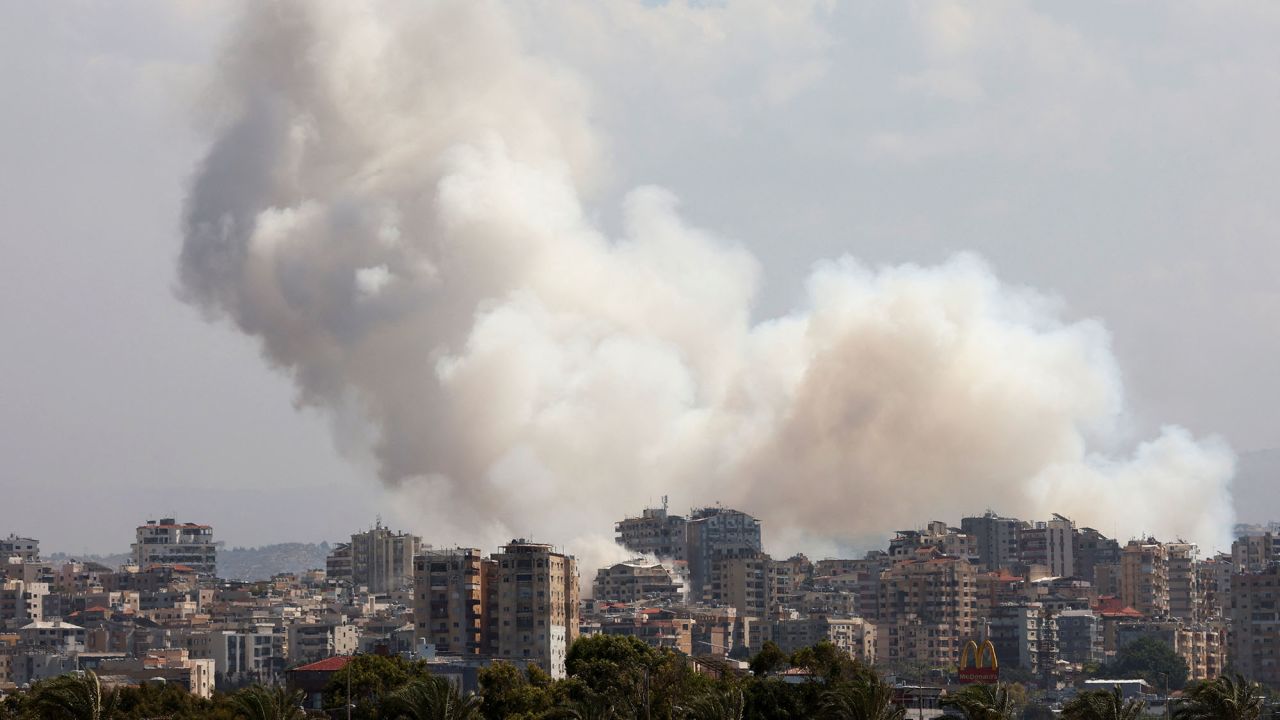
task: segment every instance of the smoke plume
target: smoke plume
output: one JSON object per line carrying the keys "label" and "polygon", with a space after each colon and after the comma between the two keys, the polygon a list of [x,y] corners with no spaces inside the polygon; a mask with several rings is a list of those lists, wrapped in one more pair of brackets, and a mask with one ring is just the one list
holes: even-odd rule
{"label": "smoke plume", "polygon": [[431,4],[252,3],[223,59],[217,99],[227,109],[189,195],[179,273],[185,298],[260,340],[265,359],[294,379],[300,403],[365,421],[382,481],[401,490],[426,537],[484,542],[526,533],[573,548],[609,536],[614,521],[668,492],[689,505],[721,501],[761,516],[781,551],[836,547],[857,538],[993,507],[1004,513],[1040,519],[1055,511],[1122,537],[1147,532],[1218,546],[1229,528],[1233,455],[1223,443],[1171,427],[1135,447],[1125,441],[1123,392],[1105,329],[1095,322],[1066,322],[1056,301],[1033,290],[1002,284],[980,258],[963,254],[939,266],[869,267],[850,257],[815,263],[803,305],[781,318],[752,317],[762,267],[747,249],[684,222],[672,194],[654,186],[635,189],[625,199],[620,237],[605,236],[584,197],[604,169],[601,137],[591,123],[589,93],[568,69],[528,53],[500,5],[469,2]]}

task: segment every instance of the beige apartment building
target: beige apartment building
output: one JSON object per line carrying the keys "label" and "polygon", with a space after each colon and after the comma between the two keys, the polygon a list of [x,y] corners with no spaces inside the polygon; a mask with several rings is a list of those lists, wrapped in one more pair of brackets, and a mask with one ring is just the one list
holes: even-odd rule
{"label": "beige apartment building", "polygon": [[566,677],[565,664],[568,648],[578,637],[579,615],[578,570],[575,557],[555,552],[552,546],[517,539],[506,545],[491,558],[496,562],[498,656],[534,660],[555,678]]}
{"label": "beige apartment building", "polygon": [[1131,541],[1122,549],[1119,582],[1119,595],[1123,605],[1134,608],[1148,618],[1163,618],[1169,615],[1168,556],[1166,546],[1152,539]]}
{"label": "beige apartment building", "polygon": [[711,560],[706,599],[712,604],[735,608],[739,616],[762,618],[770,611],[773,595],[773,585],[771,581],[772,560],[767,554],[757,551],[743,551],[718,555]]}
{"label": "beige apartment building", "polygon": [[192,523],[178,523],[172,518],[164,518],[158,521],[148,520],[146,524],[136,528],[136,541],[132,545],[133,563],[144,570],[152,564],[188,566],[201,576],[216,576],[216,549],[211,526]]}
{"label": "beige apartment building", "polygon": [[670,569],[663,564],[638,559],[620,563],[598,570],[593,586],[593,598],[598,601],[629,603],[645,602],[663,604],[672,604],[682,601],[683,581]]}
{"label": "beige apartment building", "polygon": [[457,548],[425,552],[415,560],[415,590],[414,595],[415,639],[433,644],[440,653],[495,654],[497,647],[495,630],[490,623],[497,618],[493,611],[495,604],[489,594],[495,590],[497,562],[483,558],[480,550],[475,548]]}
{"label": "beige apartment building", "polygon": [[882,574],[879,591],[878,649],[880,658],[890,660],[909,658],[941,666],[957,663],[964,643],[974,635],[976,622],[976,569],[966,559],[941,554],[935,549],[921,551],[917,558],[899,562]]}
{"label": "beige apartment building", "polygon": [[1202,600],[1203,595],[1198,571],[1199,561],[1199,550],[1197,544],[1178,542],[1165,544],[1166,553],[1167,581],[1169,601],[1169,615],[1189,623],[1196,623],[1202,620],[1205,616]]}
{"label": "beige apartment building", "polygon": [[486,560],[476,548],[426,552],[415,560],[415,638],[434,644],[438,652],[484,655],[535,662],[555,678],[564,677],[568,649],[579,633],[578,571],[575,557],[555,552],[552,546],[515,539]]}

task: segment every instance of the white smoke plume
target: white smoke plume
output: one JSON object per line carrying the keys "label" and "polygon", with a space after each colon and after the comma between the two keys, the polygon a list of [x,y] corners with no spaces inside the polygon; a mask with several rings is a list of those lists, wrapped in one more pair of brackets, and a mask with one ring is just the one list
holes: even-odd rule
{"label": "white smoke plume", "polygon": [[760,516],[772,538],[796,543],[774,551],[836,547],[853,539],[994,507],[1003,513],[1038,519],[1056,511],[1123,538],[1145,532],[1219,546],[1229,530],[1233,454],[1223,443],[1171,427],[1133,449],[1125,449],[1123,391],[1105,330],[1095,322],[1064,322],[1059,304],[1033,290],[1001,284],[981,259],[963,254],[938,267],[868,267],[849,257],[815,264],[805,303],[786,316],[760,321],[751,314],[762,268],[748,250],[683,222],[672,194],[650,186],[628,194],[621,237],[606,237],[585,198],[603,167],[603,141],[591,124],[588,93],[570,70],[529,54],[501,6],[468,1],[430,4],[252,3],[224,57],[218,100],[229,110],[194,181],[188,202],[179,277],[185,298],[260,340],[266,360],[292,377],[302,403],[366,421],[382,481],[403,491],[404,507],[430,541],[484,543],[526,534],[588,553],[619,519],[668,492],[692,505],[721,501]]}

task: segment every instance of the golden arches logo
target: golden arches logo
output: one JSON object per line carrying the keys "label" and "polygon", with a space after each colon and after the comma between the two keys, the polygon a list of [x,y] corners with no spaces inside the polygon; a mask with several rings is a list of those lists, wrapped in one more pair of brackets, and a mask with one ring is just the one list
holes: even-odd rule
{"label": "golden arches logo", "polygon": [[968,669],[972,658],[974,669],[980,669],[987,667],[986,663],[989,657],[989,667],[993,670],[998,669],[998,660],[993,643],[989,639],[984,641],[980,647],[974,640],[969,640],[963,648],[959,666],[961,670]]}

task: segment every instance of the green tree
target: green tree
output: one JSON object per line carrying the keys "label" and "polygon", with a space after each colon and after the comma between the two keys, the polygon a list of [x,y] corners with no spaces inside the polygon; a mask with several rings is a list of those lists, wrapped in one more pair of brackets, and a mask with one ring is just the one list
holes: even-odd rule
{"label": "green tree", "polygon": [[906,715],[905,708],[894,704],[894,688],[874,673],[869,673],[851,682],[843,683],[823,694],[820,717],[830,720],[903,720]]}
{"label": "green tree", "polygon": [[1264,708],[1264,698],[1261,688],[1240,675],[1232,676],[1224,675],[1209,681],[1198,683],[1189,689],[1183,701],[1174,714],[1175,720],[1258,720],[1262,715]]}
{"label": "green tree", "polygon": [[966,686],[958,692],[942,700],[942,707],[957,710],[969,720],[1016,720],[1019,716],[1021,708],[1017,698],[1018,692],[1011,692],[1011,687],[1003,682],[992,685],[980,684]]}
{"label": "green tree", "polygon": [[120,717],[117,708],[117,697],[115,693],[104,690],[97,675],[91,672],[64,675],[38,683],[32,691],[28,711],[43,720],[113,720]]}
{"label": "green tree", "polygon": [[680,708],[682,717],[692,720],[743,720],[745,713],[745,697],[741,688],[730,685],[722,688],[712,688],[696,697],[684,707]]}
{"label": "green tree", "polygon": [[1104,690],[1086,691],[1080,693],[1063,707],[1062,716],[1065,720],[1138,720],[1142,717],[1146,702],[1136,699],[1125,700],[1119,686],[1110,691]]}
{"label": "green tree", "polygon": [[303,695],[301,691],[289,691],[284,688],[270,688],[260,685],[254,685],[236,692],[229,697],[228,701],[235,710],[237,717],[249,720],[301,720],[307,716],[302,708]]}
{"label": "green tree", "polygon": [[356,655],[341,669],[333,673],[323,691],[323,703],[325,708],[345,708],[349,702],[354,704],[352,716],[361,720],[371,720],[375,719],[380,700],[417,679],[430,677],[425,662],[421,661],[410,662],[399,656]]}
{"label": "green tree", "polygon": [[390,695],[381,703],[380,716],[389,720],[479,720],[482,716],[480,708],[483,699],[477,695],[462,696],[452,684],[442,678],[427,677],[414,680]]}
{"label": "green tree", "polygon": [[636,637],[597,635],[578,639],[571,648],[566,659],[566,671],[572,677],[563,685],[563,697],[570,702],[591,703],[603,698],[625,717],[662,718],[669,717],[677,706],[707,685],[708,681],[694,672],[687,659],[671,650],[652,648]]}
{"label": "green tree", "polygon": [[849,654],[824,639],[811,647],[798,650],[790,657],[790,666],[806,669],[816,677],[831,682],[850,681],[866,675],[869,671]]}
{"label": "green tree", "polygon": [[1169,690],[1179,690],[1185,686],[1188,674],[1188,667],[1186,661],[1175,653],[1171,646],[1154,637],[1143,637],[1125,646],[1117,652],[1115,660],[1110,664],[1100,669],[1100,674],[1112,679],[1129,678],[1141,678],[1153,687],[1162,688],[1167,677]]}
{"label": "green tree", "polygon": [[489,720],[519,720],[537,717],[551,710],[555,704],[552,691],[552,681],[537,665],[531,665],[524,674],[513,663],[497,661],[481,669],[478,678],[483,702],[481,708],[483,716]]}
{"label": "green tree", "polygon": [[758,677],[784,669],[788,662],[788,657],[773,641],[766,641],[763,645],[761,651],[754,656],[749,662],[749,667],[752,674]]}

